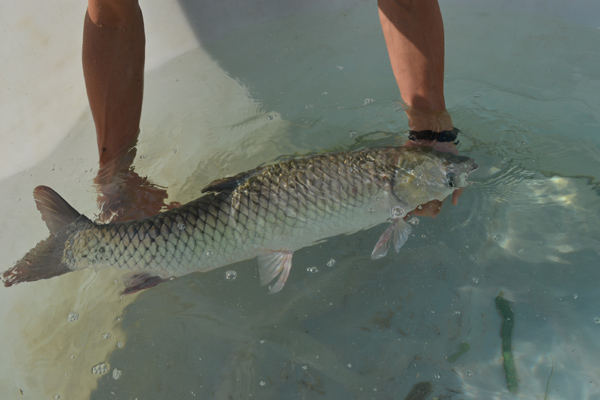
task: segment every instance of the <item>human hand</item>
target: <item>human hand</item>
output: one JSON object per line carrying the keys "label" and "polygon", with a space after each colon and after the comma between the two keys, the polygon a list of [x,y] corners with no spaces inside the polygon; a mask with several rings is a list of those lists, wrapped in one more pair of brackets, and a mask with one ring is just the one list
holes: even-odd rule
{"label": "human hand", "polygon": [[[458,154],[457,148],[454,142],[421,141],[412,141],[410,140],[403,146],[408,147],[415,147],[424,146],[431,147],[440,152],[448,152],[454,154]],[[418,216],[435,218],[440,212],[444,200],[433,200],[425,204],[421,205],[407,215],[407,218],[411,216]],[[463,188],[459,188],[452,193],[452,204],[456,206],[459,198],[463,191]]]}

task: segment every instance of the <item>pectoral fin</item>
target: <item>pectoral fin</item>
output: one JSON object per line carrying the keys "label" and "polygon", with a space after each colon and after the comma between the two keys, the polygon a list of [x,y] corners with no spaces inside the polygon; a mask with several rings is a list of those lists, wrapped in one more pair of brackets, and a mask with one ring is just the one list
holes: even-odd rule
{"label": "pectoral fin", "polygon": [[127,275],[124,279],[125,289],[121,294],[124,295],[135,293],[139,291],[153,287],[166,280],[158,276],[155,276],[148,273],[132,273]]}
{"label": "pectoral fin", "polygon": [[401,218],[396,218],[386,229],[375,246],[371,256],[372,259],[378,259],[384,257],[387,253],[393,240],[395,251],[399,252],[400,248],[405,244],[412,230],[412,226],[406,222]]}
{"label": "pectoral fin", "polygon": [[269,294],[273,294],[278,292],[283,288],[291,270],[293,251],[266,251],[258,256],[260,281],[262,286],[267,285],[277,277],[276,281],[269,289]]}

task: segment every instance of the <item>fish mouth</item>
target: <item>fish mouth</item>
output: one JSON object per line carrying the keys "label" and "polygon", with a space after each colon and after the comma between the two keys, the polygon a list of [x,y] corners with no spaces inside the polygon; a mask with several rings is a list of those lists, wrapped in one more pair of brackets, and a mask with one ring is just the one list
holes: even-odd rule
{"label": "fish mouth", "polygon": [[470,159],[471,163],[470,169],[466,172],[466,174],[464,178],[464,185],[467,186],[474,184],[472,183],[474,182],[467,181],[469,175],[475,171],[479,168],[479,165],[472,159]]}
{"label": "fish mouth", "polygon": [[463,162],[452,165],[449,169],[446,175],[447,183],[449,187],[459,188],[468,186],[473,183],[466,180],[470,174],[479,168],[478,164],[474,162],[474,160],[470,158],[466,158]]}

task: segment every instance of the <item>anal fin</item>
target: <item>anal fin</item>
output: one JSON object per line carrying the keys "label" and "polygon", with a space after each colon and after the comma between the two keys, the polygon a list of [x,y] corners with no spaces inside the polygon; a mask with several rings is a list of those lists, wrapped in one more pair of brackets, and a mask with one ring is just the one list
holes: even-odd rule
{"label": "anal fin", "polygon": [[277,279],[275,283],[269,287],[269,294],[273,294],[279,292],[284,287],[290,272],[292,261],[293,251],[285,251],[266,251],[258,256],[260,281],[262,286],[268,285],[270,283],[277,277]]}
{"label": "anal fin", "polygon": [[152,275],[148,273],[132,273],[126,275],[124,279],[125,289],[121,294],[124,295],[130,294],[153,287],[167,280],[158,276]]}
{"label": "anal fin", "polygon": [[396,252],[399,252],[400,248],[405,244],[412,230],[412,226],[406,222],[401,218],[395,218],[392,222],[386,229],[380,237],[371,255],[371,259],[378,259],[384,257],[387,253],[392,242],[393,241]]}

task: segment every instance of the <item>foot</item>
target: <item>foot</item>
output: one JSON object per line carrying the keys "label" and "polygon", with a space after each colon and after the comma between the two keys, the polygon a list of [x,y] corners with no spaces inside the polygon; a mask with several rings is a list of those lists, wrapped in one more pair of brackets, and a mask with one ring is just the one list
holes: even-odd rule
{"label": "foot", "polygon": [[177,208],[180,204],[176,202],[165,204],[168,194],[166,188],[152,183],[147,177],[140,176],[131,165],[135,156],[134,149],[118,162],[112,162],[100,168],[94,181],[98,192],[97,202],[100,212],[98,220],[103,223],[117,222],[145,218],[156,214],[165,209]]}

